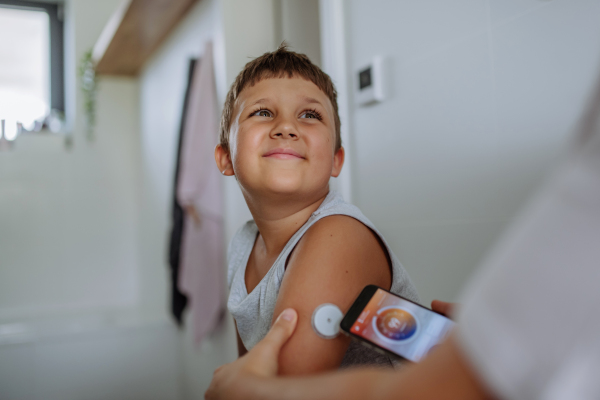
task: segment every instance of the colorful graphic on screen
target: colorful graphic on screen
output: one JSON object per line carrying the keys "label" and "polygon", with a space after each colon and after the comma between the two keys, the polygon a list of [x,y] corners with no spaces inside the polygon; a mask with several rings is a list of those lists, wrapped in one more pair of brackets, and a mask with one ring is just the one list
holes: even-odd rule
{"label": "colorful graphic on screen", "polygon": [[426,355],[436,345],[446,337],[454,324],[451,320],[413,303],[398,297],[383,290],[378,289],[351,328],[351,332],[411,361],[417,362]]}
{"label": "colorful graphic on screen", "polygon": [[417,322],[413,315],[409,312],[403,309],[395,307],[387,307],[378,311],[377,318],[373,318],[373,322],[376,332],[383,336],[384,339],[388,339],[394,342],[399,341],[405,341],[413,337],[417,330]]}

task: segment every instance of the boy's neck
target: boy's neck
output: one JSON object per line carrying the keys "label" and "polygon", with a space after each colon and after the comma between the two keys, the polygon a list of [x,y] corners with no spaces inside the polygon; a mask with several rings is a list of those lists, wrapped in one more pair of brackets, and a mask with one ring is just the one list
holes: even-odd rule
{"label": "boy's neck", "polygon": [[293,200],[287,199],[282,201],[281,199],[262,199],[256,201],[246,198],[248,206],[260,233],[259,239],[264,243],[267,254],[272,255],[279,254],[283,249],[289,240],[302,226],[319,207],[325,199],[330,190],[328,189],[321,195],[306,199],[296,198]]}

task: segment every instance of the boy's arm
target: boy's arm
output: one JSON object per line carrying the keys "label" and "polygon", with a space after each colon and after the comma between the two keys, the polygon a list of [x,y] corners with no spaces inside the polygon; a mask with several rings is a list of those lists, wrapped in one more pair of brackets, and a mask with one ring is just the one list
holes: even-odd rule
{"label": "boy's arm", "polygon": [[345,313],[363,288],[368,284],[372,284],[389,289],[391,285],[391,272],[386,253],[375,234],[362,223],[348,216],[337,215],[324,218],[313,225],[300,241],[290,257],[282,283],[273,316],[277,316],[286,308],[292,307],[298,311],[298,323],[295,333],[282,349],[279,360],[279,373],[285,375],[307,374],[338,368],[351,340],[340,334],[337,338],[328,340],[319,337],[313,330],[311,324],[312,314],[316,307],[324,303],[334,303]]}

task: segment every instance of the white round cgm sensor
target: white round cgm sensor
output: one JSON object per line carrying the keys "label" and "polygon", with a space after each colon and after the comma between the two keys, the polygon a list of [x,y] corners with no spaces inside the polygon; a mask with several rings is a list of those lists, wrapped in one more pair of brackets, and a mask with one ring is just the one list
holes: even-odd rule
{"label": "white round cgm sensor", "polygon": [[313,313],[312,318],[312,326],[314,331],[321,337],[327,339],[334,339],[339,333],[339,326],[344,314],[336,305],[327,303],[317,307]]}

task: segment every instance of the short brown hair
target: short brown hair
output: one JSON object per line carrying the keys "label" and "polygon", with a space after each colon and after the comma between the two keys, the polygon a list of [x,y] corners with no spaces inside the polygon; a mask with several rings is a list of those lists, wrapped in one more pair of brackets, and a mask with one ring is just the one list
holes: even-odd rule
{"label": "short brown hair", "polygon": [[327,95],[333,107],[334,113],[335,137],[335,152],[341,147],[340,123],[337,100],[337,92],[330,77],[317,66],[313,64],[306,55],[289,51],[284,41],[275,52],[268,52],[247,63],[235,80],[227,94],[221,119],[219,138],[219,143],[224,149],[229,150],[229,132],[233,116],[233,111],[235,103],[243,89],[253,85],[264,79],[275,78],[290,78],[297,76],[312,82]]}

